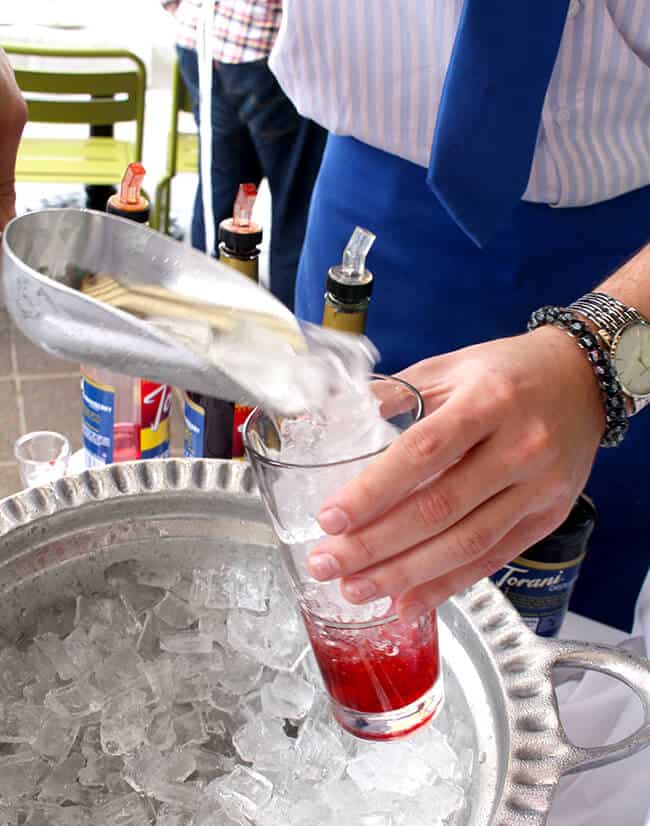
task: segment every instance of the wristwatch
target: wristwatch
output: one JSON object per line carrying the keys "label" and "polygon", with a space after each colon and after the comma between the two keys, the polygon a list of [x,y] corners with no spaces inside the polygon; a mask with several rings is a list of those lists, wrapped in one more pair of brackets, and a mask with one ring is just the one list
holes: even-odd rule
{"label": "wristwatch", "polygon": [[604,293],[589,293],[571,304],[569,308],[583,316],[595,326],[595,330],[605,346],[609,349],[611,362],[623,391],[629,402],[628,415],[634,415],[650,403],[650,323],[635,307],[628,307],[618,300]]}

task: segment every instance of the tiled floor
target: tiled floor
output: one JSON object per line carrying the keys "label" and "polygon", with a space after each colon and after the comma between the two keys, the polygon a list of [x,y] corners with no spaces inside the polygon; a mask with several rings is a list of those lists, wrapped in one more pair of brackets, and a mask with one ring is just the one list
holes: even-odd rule
{"label": "tiled floor", "polygon": [[[21,486],[13,454],[15,440],[24,433],[34,430],[55,430],[69,437],[73,450],[81,448],[81,413],[78,366],[53,357],[34,345],[17,330],[5,310],[0,308],[0,499],[17,491]],[[172,455],[182,455],[182,422],[180,418],[180,405],[175,397],[172,416]]]}

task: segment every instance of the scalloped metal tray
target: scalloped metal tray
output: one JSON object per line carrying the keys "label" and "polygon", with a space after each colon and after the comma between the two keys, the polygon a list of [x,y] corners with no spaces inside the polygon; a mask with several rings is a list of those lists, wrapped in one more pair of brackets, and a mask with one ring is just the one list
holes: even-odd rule
{"label": "scalloped metal tray", "polygon": [[[446,603],[440,610],[441,643],[445,664],[445,680],[462,689],[463,705],[453,710],[473,723],[477,756],[468,807],[460,823],[464,826],[543,826],[560,775],[609,762],[636,752],[650,743],[650,664],[615,649],[571,643],[545,643],[530,632],[494,586],[486,580]],[[27,491],[0,502],[0,631],[12,636],[28,631],[38,610],[87,589],[102,589],[104,569],[114,562],[137,555],[190,567],[204,564],[220,550],[243,544],[267,550],[275,545],[248,466],[243,463],[173,460],[117,465],[64,479],[52,485]],[[639,696],[644,710],[644,725],[633,735],[616,745],[593,749],[581,749],[569,743],[559,719],[550,673],[556,664],[600,670],[626,682]]]}

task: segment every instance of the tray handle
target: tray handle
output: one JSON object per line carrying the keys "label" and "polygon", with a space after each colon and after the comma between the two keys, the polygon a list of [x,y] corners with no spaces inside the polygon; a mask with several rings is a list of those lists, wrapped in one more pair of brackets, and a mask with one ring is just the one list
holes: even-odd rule
{"label": "tray handle", "polygon": [[546,641],[551,657],[551,667],[564,666],[600,672],[621,681],[635,692],[640,701],[644,719],[638,730],[614,744],[597,747],[579,747],[572,743],[562,728],[561,735],[570,752],[564,774],[572,774],[609,764],[626,758],[650,746],[650,660],[637,657],[622,649],[611,646],[572,641]]}

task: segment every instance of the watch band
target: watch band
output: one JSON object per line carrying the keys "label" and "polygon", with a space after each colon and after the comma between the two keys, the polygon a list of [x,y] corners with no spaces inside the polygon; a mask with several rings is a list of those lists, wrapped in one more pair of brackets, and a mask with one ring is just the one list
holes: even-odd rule
{"label": "watch band", "polygon": [[[623,328],[632,323],[640,323],[648,324],[647,320],[635,307],[628,307],[617,299],[604,293],[596,293],[587,294],[571,304],[569,310],[579,313],[594,325],[598,335],[612,355],[612,346],[615,350],[617,336]],[[628,414],[634,415],[650,403],[650,397],[639,397],[627,392],[624,387],[623,391],[629,401]]]}
{"label": "watch band", "polygon": [[571,304],[569,309],[579,313],[593,323],[607,346],[611,346],[613,340],[617,332],[623,327],[632,322],[646,321],[639,311],[633,307],[628,307],[618,300],[604,293],[596,293],[587,294]]}

